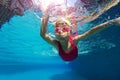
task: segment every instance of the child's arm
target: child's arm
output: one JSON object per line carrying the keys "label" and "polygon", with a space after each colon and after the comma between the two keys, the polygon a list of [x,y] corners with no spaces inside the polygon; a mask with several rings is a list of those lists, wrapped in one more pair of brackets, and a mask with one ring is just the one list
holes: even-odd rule
{"label": "child's arm", "polygon": [[40,27],[40,35],[43,39],[49,43],[54,46],[56,46],[56,40],[55,40],[48,35],[47,32],[48,25],[49,15],[47,14],[43,17],[42,22],[42,23]]}
{"label": "child's arm", "polygon": [[86,32],[82,34],[75,37],[75,40],[78,44],[78,41],[82,39],[92,35],[107,28],[112,26],[112,24],[116,24],[120,25],[120,16],[119,18],[111,20],[99,25],[92,28]]}

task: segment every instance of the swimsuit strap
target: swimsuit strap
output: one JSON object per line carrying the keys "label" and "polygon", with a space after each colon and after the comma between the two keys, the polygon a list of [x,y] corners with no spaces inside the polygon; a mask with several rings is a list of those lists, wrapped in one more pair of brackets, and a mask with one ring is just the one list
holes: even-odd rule
{"label": "swimsuit strap", "polygon": [[76,47],[73,40],[73,36],[70,36],[69,39],[70,42],[73,50],[74,47]]}

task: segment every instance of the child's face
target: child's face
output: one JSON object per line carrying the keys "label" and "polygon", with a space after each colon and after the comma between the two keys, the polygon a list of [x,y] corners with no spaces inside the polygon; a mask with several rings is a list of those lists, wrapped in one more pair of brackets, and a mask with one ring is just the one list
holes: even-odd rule
{"label": "child's face", "polygon": [[56,24],[55,29],[55,34],[58,40],[59,39],[63,39],[69,37],[69,36],[71,33],[71,29],[66,22],[61,20],[62,21],[58,21]]}

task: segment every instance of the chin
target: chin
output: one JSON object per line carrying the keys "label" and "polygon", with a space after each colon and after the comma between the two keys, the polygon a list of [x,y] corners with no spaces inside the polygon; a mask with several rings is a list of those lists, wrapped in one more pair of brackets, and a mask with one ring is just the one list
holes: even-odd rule
{"label": "chin", "polygon": [[69,37],[68,36],[67,34],[61,34],[60,37],[65,38]]}
{"label": "chin", "polygon": [[57,35],[57,39],[61,39],[59,40],[63,39],[63,40],[69,37],[69,35],[67,34],[59,34],[61,35]]}

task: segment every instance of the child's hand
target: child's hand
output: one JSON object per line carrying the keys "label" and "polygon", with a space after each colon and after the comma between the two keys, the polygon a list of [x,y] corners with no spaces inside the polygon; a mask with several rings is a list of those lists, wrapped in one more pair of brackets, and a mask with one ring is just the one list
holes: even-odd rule
{"label": "child's hand", "polygon": [[53,7],[55,7],[55,4],[49,4],[44,12],[45,15],[50,15],[50,13]]}

